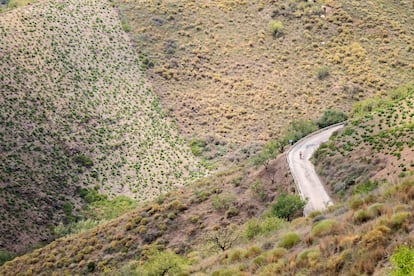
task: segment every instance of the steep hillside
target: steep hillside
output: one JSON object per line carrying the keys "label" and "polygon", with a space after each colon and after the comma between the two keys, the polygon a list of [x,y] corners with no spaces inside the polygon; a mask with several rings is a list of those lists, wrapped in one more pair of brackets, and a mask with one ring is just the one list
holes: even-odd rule
{"label": "steep hillside", "polygon": [[351,112],[352,117],[348,126],[342,130],[326,144],[319,149],[315,157],[318,171],[325,180],[335,194],[341,195],[366,189],[373,189],[383,181],[398,183],[402,177],[414,174],[414,95],[413,85],[407,85],[389,93],[387,99],[376,98],[363,101],[355,105]]}
{"label": "steep hillside", "polygon": [[82,205],[79,194],[81,187],[97,187],[99,191],[110,196],[126,195],[141,201],[153,198],[162,193],[192,181],[204,172],[171,121],[165,117],[159,106],[159,100],[142,76],[140,63],[131,47],[130,41],[122,28],[116,12],[107,1],[43,1],[37,4],[3,13],[0,17],[0,111],[0,206],[1,210],[0,247],[15,250],[23,249],[29,244],[50,238],[50,229],[61,219],[69,220],[72,214]]}
{"label": "steep hillside", "polygon": [[161,98],[162,107],[175,117],[180,128],[188,137],[204,140],[214,148],[218,143],[222,150],[213,158],[239,144],[245,147],[252,143],[262,143],[272,137],[277,137],[283,127],[293,119],[316,118],[327,108],[349,109],[353,102],[385,92],[413,79],[414,73],[414,15],[412,1],[304,1],[300,0],[284,1],[228,1],[224,0],[180,1],[162,1],[118,0],[119,7],[141,58],[148,68],[156,92]]}
{"label": "steep hillside", "polygon": [[[409,169],[397,168],[404,172],[397,181],[368,182],[363,178],[353,177],[352,196],[344,197],[324,212],[315,212],[306,217],[296,217],[303,206],[297,197],[288,194],[294,190],[286,165],[286,156],[283,154],[265,166],[253,167],[250,162],[243,162],[230,170],[224,171],[199,181],[192,186],[165,195],[119,218],[78,235],[74,235],[57,240],[45,247],[7,263],[0,268],[0,274],[11,275],[22,273],[44,274],[83,273],[117,275],[181,275],[308,275],[386,275],[392,269],[396,269],[398,262],[407,263],[407,259],[392,258],[407,248],[414,248],[414,180]],[[383,159],[384,153],[395,152],[399,162],[412,162],[412,111],[413,93],[411,85],[390,92],[388,98],[362,101],[354,106],[349,126],[318,151],[317,159],[340,176],[347,175],[331,165],[355,164],[361,158]],[[394,174],[395,164],[383,162],[382,169]],[[355,144],[347,143],[360,137],[362,142]],[[348,170],[348,177],[358,170]],[[394,149],[394,142],[399,144]]]}
{"label": "steep hillside", "polygon": [[[116,275],[119,270],[131,260],[139,259],[144,262],[156,250],[172,250],[177,253],[184,255],[200,246],[209,252],[216,249],[213,235],[219,237],[228,235],[233,243],[237,237],[233,230],[239,227],[251,217],[260,215],[276,195],[282,192],[289,192],[292,188],[292,178],[286,174],[287,168],[285,156],[279,158],[271,161],[267,169],[262,166],[255,168],[248,164],[243,164],[199,181],[190,186],[168,193],[145,205],[114,220],[78,235],[74,235],[59,239],[46,246],[31,253],[17,258],[0,267],[0,275],[12,275],[28,273],[39,275],[49,275],[53,272],[59,274],[93,273],[100,276],[104,272]],[[274,178],[278,179],[275,184]]]}

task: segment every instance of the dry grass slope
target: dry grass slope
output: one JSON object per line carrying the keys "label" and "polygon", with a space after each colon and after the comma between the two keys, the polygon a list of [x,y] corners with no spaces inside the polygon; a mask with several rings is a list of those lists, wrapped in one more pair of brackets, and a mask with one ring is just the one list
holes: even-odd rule
{"label": "dry grass slope", "polygon": [[[177,253],[184,255],[199,247],[204,248],[210,254],[218,249],[215,244],[208,241],[208,234],[217,233],[217,229],[228,229],[230,234],[233,228],[238,228],[251,217],[262,213],[278,192],[290,190],[293,183],[291,178],[283,175],[287,168],[285,157],[281,155],[279,159],[272,161],[267,171],[263,167],[256,169],[244,164],[195,182],[194,185],[170,192],[114,220],[83,233],[59,239],[46,246],[31,253],[16,258],[0,267],[0,275],[23,275],[27,274],[42,275],[50,275],[54,273],[58,275],[90,273],[101,275],[106,272],[110,275],[119,275],[118,271],[126,264],[132,260],[147,261],[153,249],[163,250],[170,249]],[[259,196],[256,189],[250,187],[259,180],[262,192],[268,196],[264,198]],[[272,184],[271,177],[275,173],[279,179],[278,187]],[[217,197],[221,200],[221,204],[217,205]]]}
{"label": "dry grass slope", "polygon": [[[317,118],[325,108],[349,109],[353,102],[382,93],[401,84],[413,79],[414,61],[413,49],[414,15],[411,1],[266,1],[209,1],[130,1],[118,0],[121,11],[129,25],[130,33],[143,60],[150,66],[149,73],[164,108],[173,114],[180,128],[190,137],[205,138],[213,135],[212,142],[225,144],[228,151],[233,146],[265,141],[278,135],[282,128],[295,118]],[[281,24],[277,33],[271,30],[272,22]],[[324,11],[321,4],[325,4],[329,7]]]}
{"label": "dry grass slope", "polygon": [[36,4],[2,14],[0,18],[0,77],[1,105],[0,141],[1,145],[0,168],[0,203],[1,209],[0,248],[22,249],[29,243],[47,239],[51,225],[62,217],[62,207],[68,202],[75,208],[80,206],[77,193],[82,186],[98,186],[100,191],[111,196],[126,195],[141,201],[156,197],[160,194],[198,178],[204,172],[171,121],[167,119],[160,109],[159,100],[143,77],[140,64],[122,27],[116,12],[110,4],[104,1],[43,1]]}

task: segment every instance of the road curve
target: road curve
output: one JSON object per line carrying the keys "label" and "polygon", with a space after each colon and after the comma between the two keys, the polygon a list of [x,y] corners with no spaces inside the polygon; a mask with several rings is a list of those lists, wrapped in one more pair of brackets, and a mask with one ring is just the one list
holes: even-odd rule
{"label": "road curve", "polygon": [[[292,146],[287,155],[287,158],[290,170],[296,184],[299,193],[302,199],[307,199],[307,203],[304,209],[304,213],[306,217],[311,211],[324,210],[328,206],[333,204],[314,168],[313,164],[309,160],[317,148],[324,142],[328,141],[333,132],[342,128],[345,124],[336,124],[313,133],[302,139]],[[302,152],[302,159],[299,157]]]}

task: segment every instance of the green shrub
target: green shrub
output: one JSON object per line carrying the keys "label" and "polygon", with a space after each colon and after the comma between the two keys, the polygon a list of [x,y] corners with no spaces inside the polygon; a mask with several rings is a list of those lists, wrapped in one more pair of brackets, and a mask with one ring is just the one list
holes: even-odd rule
{"label": "green shrub", "polygon": [[253,163],[255,166],[259,166],[264,165],[267,170],[268,167],[269,161],[277,156],[277,155],[280,151],[280,150],[283,146],[283,141],[279,140],[271,140],[265,144],[262,150],[258,155],[253,158]]}
{"label": "green shrub", "polygon": [[258,256],[262,251],[261,247],[257,246],[258,245],[253,245],[252,247],[251,245],[243,255],[243,257],[247,259]]}
{"label": "green shrub", "polygon": [[261,234],[262,229],[259,221],[258,220],[258,219],[253,218],[247,222],[246,228],[244,232],[244,236],[248,239],[252,239],[256,236],[260,234]]}
{"label": "green shrub", "polygon": [[261,228],[261,232],[265,234],[268,233],[278,230],[284,227],[286,223],[286,221],[282,219],[275,217],[268,217],[260,220],[261,222],[260,224]]}
{"label": "green shrub", "polygon": [[321,66],[323,67],[318,68],[316,73],[319,80],[322,80],[329,76],[329,67],[325,66]]}
{"label": "green shrub", "polygon": [[281,194],[276,198],[275,202],[271,204],[271,210],[273,215],[277,217],[289,220],[297,213],[303,209],[306,203],[305,201],[301,200],[301,198],[297,195],[293,195]]}
{"label": "green shrub", "polygon": [[253,269],[255,270],[260,267],[264,265],[266,262],[266,261],[265,257],[261,256],[259,256],[257,257],[252,260],[252,264],[251,264]]}
{"label": "green shrub", "polygon": [[410,84],[408,84],[406,85],[393,90],[389,91],[387,97],[388,95],[388,98],[395,101],[404,99],[414,92],[414,89],[412,85]]}
{"label": "green shrub", "polygon": [[342,122],[347,120],[348,117],[347,114],[341,111],[331,110],[326,110],[322,116],[317,122],[317,124],[319,128],[323,128],[334,124]]}
{"label": "green shrub", "polygon": [[242,259],[243,251],[240,249],[234,249],[236,250],[231,251],[229,255],[229,262],[232,263],[240,261]]}
{"label": "green shrub", "polygon": [[252,239],[257,236],[260,235],[269,233],[280,229],[285,226],[286,222],[282,219],[274,217],[265,217],[267,218],[255,219],[257,218],[252,219],[247,222],[245,231],[244,232],[244,236],[248,239]]}
{"label": "green shrub", "polygon": [[336,221],[327,219],[319,222],[313,225],[311,232],[312,236],[321,236],[330,233],[333,229],[336,224],[337,224]]}
{"label": "green shrub", "polygon": [[390,260],[393,266],[392,272],[391,275],[394,276],[399,276],[414,275],[414,248],[410,249],[406,246],[401,246],[401,247],[397,249],[395,253],[391,255]]}
{"label": "green shrub", "polygon": [[186,265],[188,260],[176,254],[170,250],[163,251],[159,251],[153,252],[147,261],[143,264],[142,269],[144,271],[144,275],[182,275],[186,273]]}
{"label": "green shrub", "polygon": [[203,140],[196,139],[192,139],[189,145],[192,152],[195,156],[199,156],[206,150],[207,142]]}
{"label": "green shrub", "polygon": [[352,218],[354,223],[359,224],[363,223],[371,219],[372,218],[369,214],[369,213],[364,210],[359,210],[354,213],[353,218]]}
{"label": "green shrub", "polygon": [[273,20],[269,22],[268,26],[270,31],[274,38],[275,37],[280,37],[278,36],[282,35],[284,27],[281,21],[277,21]]}
{"label": "green shrub", "polygon": [[281,273],[286,264],[286,260],[284,259],[280,259],[275,263],[271,263],[266,265],[261,268],[258,274],[258,275],[262,276],[267,275],[282,275]]}
{"label": "green shrub", "polygon": [[94,165],[93,161],[88,157],[83,154],[79,154],[74,157],[74,161],[80,165],[84,167],[90,168],[91,167]]}
{"label": "green shrub", "polygon": [[98,225],[100,222],[95,220],[89,219],[85,219],[87,220],[82,220],[68,224],[66,226],[61,223],[56,226],[53,230],[54,234],[58,237],[61,237],[73,234],[78,234],[86,231]]}
{"label": "green shrub", "polygon": [[288,126],[286,136],[286,140],[291,140],[295,142],[299,140],[309,134],[317,130],[318,128],[316,124],[310,120],[294,120],[296,121],[292,121],[290,125]]}
{"label": "green shrub", "polygon": [[13,253],[6,250],[0,249],[0,265],[1,267],[4,263],[13,259],[16,257],[16,254]]}
{"label": "green shrub", "polygon": [[263,185],[260,181],[257,181],[251,185],[250,188],[257,196],[259,199],[259,200],[263,202],[264,201],[267,199],[267,193]]}
{"label": "green shrub", "polygon": [[233,203],[236,199],[234,195],[233,194],[225,193],[221,193],[223,194],[216,195],[213,197],[212,202],[213,207],[217,210],[227,210]]}
{"label": "green shrub", "polygon": [[395,230],[396,230],[402,227],[402,226],[408,219],[411,215],[411,213],[409,212],[399,212],[395,214],[391,217],[391,227]]}
{"label": "green shrub", "polygon": [[281,258],[281,257],[285,256],[288,251],[284,248],[282,247],[278,247],[270,251],[266,252],[266,258],[268,258],[268,262],[275,262]]}
{"label": "green shrub", "polygon": [[316,260],[319,256],[320,255],[320,251],[316,249],[306,249],[299,253],[296,259],[297,263],[301,264],[305,264],[312,260]]}
{"label": "green shrub", "polygon": [[365,194],[376,189],[377,188],[379,184],[377,180],[372,181],[369,180],[365,182],[356,186],[353,190],[353,194]]}
{"label": "green shrub", "polygon": [[239,210],[238,209],[234,207],[230,207],[228,211],[227,209],[225,216],[227,217],[225,218],[231,218],[237,216],[239,214]]}
{"label": "green shrub", "polygon": [[380,203],[375,203],[371,205],[370,205],[367,210],[368,214],[372,217],[377,217],[381,215],[385,212],[385,208],[384,204]]}
{"label": "green shrub", "polygon": [[300,236],[296,233],[288,233],[284,235],[283,235],[281,239],[278,244],[279,247],[283,247],[284,248],[289,249],[300,242],[301,240]]}

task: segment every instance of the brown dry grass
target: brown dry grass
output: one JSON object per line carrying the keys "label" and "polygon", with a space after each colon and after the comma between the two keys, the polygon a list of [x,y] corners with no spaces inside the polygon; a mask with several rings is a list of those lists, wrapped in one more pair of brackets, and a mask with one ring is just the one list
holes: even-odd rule
{"label": "brown dry grass", "polygon": [[[127,19],[137,50],[156,65],[147,72],[155,86],[155,92],[160,95],[163,107],[175,118],[181,130],[189,137],[203,138],[207,136],[214,136],[216,140],[227,144],[226,149],[230,151],[233,144],[244,145],[254,142],[262,142],[279,135],[281,128],[296,118],[317,118],[326,107],[347,110],[354,101],[384,92],[412,79],[414,59],[412,53],[413,14],[409,12],[409,1],[394,3],[390,1],[369,2],[365,1],[325,1],[332,7],[326,15],[322,12],[320,1],[233,1],[168,1],[164,2],[148,1],[128,1],[118,0],[121,14]],[[267,27],[272,19],[281,21],[284,27],[282,36],[274,38]],[[328,68],[328,76],[319,80],[317,72],[324,67]]]}
{"label": "brown dry grass", "polygon": [[[0,268],[0,275],[14,275],[30,271],[34,274],[67,273],[82,273],[87,271],[87,263],[94,262],[96,266],[94,273],[100,274],[107,270],[115,273],[122,265],[140,256],[140,260],[145,260],[151,249],[156,248],[162,250],[169,248],[180,254],[186,254],[192,249],[205,247],[206,239],[206,233],[233,225],[239,228],[252,216],[257,216],[265,210],[267,205],[278,192],[290,190],[293,181],[290,177],[280,181],[277,186],[271,183],[263,167],[255,169],[245,164],[239,166],[196,182],[194,186],[184,188],[165,194],[141,207],[116,219],[80,234],[59,239],[44,247],[24,256],[18,257]],[[236,200],[229,207],[236,207],[239,212],[234,216],[226,216],[226,210],[213,208],[213,197],[224,193],[234,195]],[[263,201],[259,199],[256,194],[251,192],[250,185],[259,179],[262,183],[264,191],[270,196]],[[285,156],[281,156],[276,160],[272,162],[268,170],[285,169],[287,165]]]}

